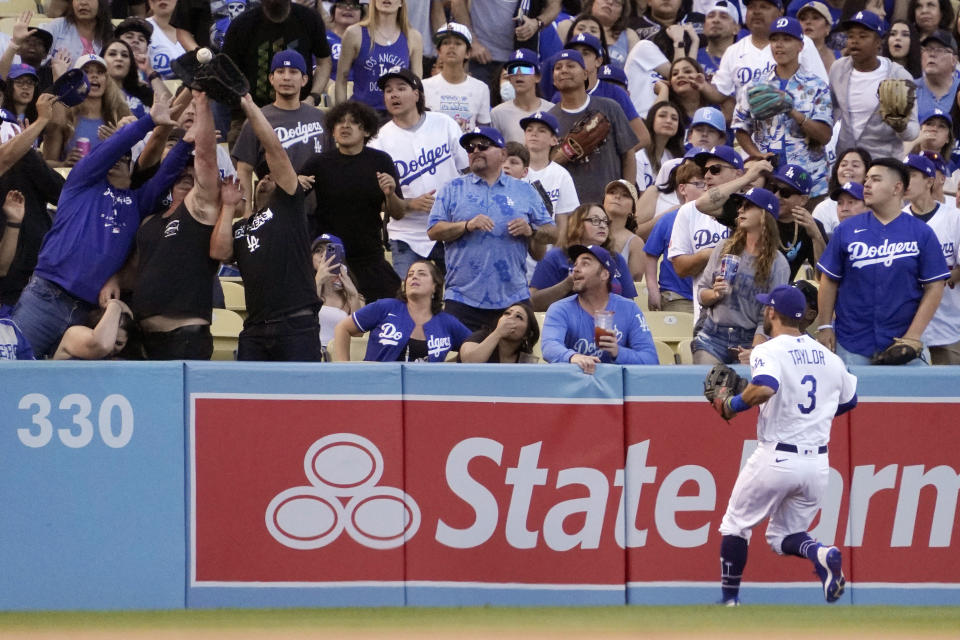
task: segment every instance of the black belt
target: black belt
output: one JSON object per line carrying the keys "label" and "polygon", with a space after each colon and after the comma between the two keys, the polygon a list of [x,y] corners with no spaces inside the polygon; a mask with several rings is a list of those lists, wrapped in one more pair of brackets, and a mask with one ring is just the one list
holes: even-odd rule
{"label": "black belt", "polygon": [[[781,443],[777,443],[775,449],[780,451],[796,453],[799,451],[797,446],[792,444]],[[817,450],[818,454],[826,454],[828,451],[828,445],[821,445]]]}

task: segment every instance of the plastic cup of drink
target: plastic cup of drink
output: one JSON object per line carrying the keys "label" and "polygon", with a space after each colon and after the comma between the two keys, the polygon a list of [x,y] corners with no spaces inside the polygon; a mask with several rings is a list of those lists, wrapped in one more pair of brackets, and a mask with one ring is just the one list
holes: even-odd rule
{"label": "plastic cup of drink", "polygon": [[740,260],[740,256],[733,254],[724,254],[721,259],[720,268],[720,274],[721,279],[732,283],[738,271]]}
{"label": "plastic cup of drink", "polygon": [[614,336],[614,311],[602,310],[594,313],[595,326],[594,330],[595,338],[597,344],[602,336]]}

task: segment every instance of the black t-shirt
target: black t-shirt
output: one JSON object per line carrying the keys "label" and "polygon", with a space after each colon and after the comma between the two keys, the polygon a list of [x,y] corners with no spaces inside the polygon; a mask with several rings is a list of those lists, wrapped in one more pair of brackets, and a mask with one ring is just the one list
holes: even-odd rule
{"label": "black t-shirt", "polygon": [[302,174],[315,176],[314,190],[317,200],[317,227],[319,231],[334,234],[343,241],[348,264],[369,264],[383,259],[381,208],[384,202],[384,195],[378,184],[377,172],[388,173],[399,183],[398,175],[391,157],[382,151],[365,147],[358,155],[345,155],[336,149],[329,150],[309,160],[302,170]]}
{"label": "black t-shirt", "polygon": [[[792,281],[802,265],[806,261],[812,266],[816,266],[813,243],[805,228],[794,222],[778,223],[781,245],[780,250],[786,258],[790,267],[790,280]],[[827,235],[821,221],[815,221],[823,238],[826,239]]]}
{"label": "black t-shirt", "polygon": [[[225,36],[223,50],[236,64],[249,81],[251,95],[258,106],[263,106],[274,101],[274,92],[268,80],[270,66],[275,53],[287,49],[294,49],[303,55],[310,77],[313,71],[313,57],[325,58],[331,55],[324,24],[318,12],[293,2],[289,17],[283,23],[274,23],[265,17],[261,6],[248,10],[232,21]],[[301,92],[302,99],[309,95],[312,82],[308,82]]]}
{"label": "black t-shirt", "polygon": [[244,283],[248,315],[245,326],[276,319],[306,308],[320,309],[314,281],[309,239],[307,234],[304,206],[304,193],[300,187],[290,196],[278,186],[273,193],[268,207],[247,219],[238,221],[233,225],[234,253]]}
{"label": "black t-shirt", "polygon": [[37,151],[31,149],[6,172],[0,178],[0,202],[4,201],[7,192],[15,189],[23,193],[25,201],[25,213],[19,235],[17,251],[6,275],[0,278],[0,301],[7,304],[14,304],[33,273],[44,237],[53,224],[47,209],[47,204],[57,204],[64,181],[63,177],[48,166]]}
{"label": "black t-shirt", "polygon": [[169,23],[176,28],[186,30],[192,34],[199,47],[210,47],[210,35],[213,19],[210,0],[178,0]]}
{"label": "black t-shirt", "polygon": [[169,217],[155,215],[146,220],[138,229],[136,240],[138,255],[138,273],[131,306],[137,319],[160,315],[176,315],[212,319],[213,293],[213,282],[219,264],[208,256],[213,226],[199,223],[189,212],[182,202]]}

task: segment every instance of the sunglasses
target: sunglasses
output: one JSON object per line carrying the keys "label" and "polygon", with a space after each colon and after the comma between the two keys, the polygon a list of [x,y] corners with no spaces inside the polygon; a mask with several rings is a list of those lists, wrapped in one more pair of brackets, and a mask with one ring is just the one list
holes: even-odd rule
{"label": "sunglasses", "polygon": [[534,75],[537,73],[537,69],[531,65],[516,65],[507,69],[508,75]]}
{"label": "sunglasses", "polygon": [[596,227],[609,227],[609,222],[607,219],[598,217],[590,217],[585,219],[585,221]]}
{"label": "sunglasses", "polygon": [[484,141],[479,141],[475,142],[469,142],[463,146],[468,153],[481,152],[485,152],[492,146],[490,142]]}
{"label": "sunglasses", "polygon": [[799,192],[785,186],[777,185],[771,188],[770,190],[774,195],[778,195],[784,198],[789,198],[800,194]]}
{"label": "sunglasses", "polygon": [[726,165],[721,165],[717,164],[706,168],[705,171],[712,175],[717,175],[721,173],[724,169],[733,168]]}

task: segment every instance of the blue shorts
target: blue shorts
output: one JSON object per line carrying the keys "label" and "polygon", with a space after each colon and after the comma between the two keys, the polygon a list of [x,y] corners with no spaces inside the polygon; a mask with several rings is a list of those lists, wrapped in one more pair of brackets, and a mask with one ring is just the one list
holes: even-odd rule
{"label": "blue shorts", "polygon": [[692,351],[704,350],[721,362],[727,364],[738,364],[739,360],[736,350],[739,346],[747,349],[752,348],[756,327],[747,328],[714,324],[711,320],[706,319],[692,341],[691,347]]}

